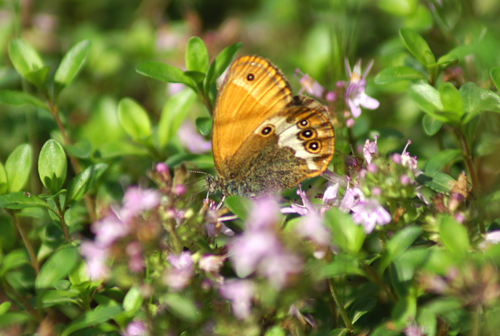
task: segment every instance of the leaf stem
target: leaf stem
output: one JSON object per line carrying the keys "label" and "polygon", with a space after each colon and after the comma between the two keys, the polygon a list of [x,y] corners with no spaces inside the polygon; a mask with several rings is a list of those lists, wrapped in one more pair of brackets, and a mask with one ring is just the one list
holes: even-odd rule
{"label": "leaf stem", "polygon": [[31,265],[35,271],[35,272],[38,276],[39,271],[39,267],[37,259],[30,241],[28,239],[20,222],[19,218],[15,215],[13,211],[6,210],[7,212],[11,217],[14,221],[19,232],[25,245],[31,260]]}
{"label": "leaf stem", "polygon": [[[48,95],[46,95],[47,104],[49,108],[50,113],[51,113],[55,120],[62,137],[65,145],[70,145],[71,143],[69,139],[68,135],[59,117],[58,112],[58,106],[53,103]],[[96,221],[96,217],[93,208],[92,200],[88,194],[85,194],[84,197],[85,204],[89,215],[90,221],[92,222]],[[81,168],[78,161],[73,155],[67,154],[70,159],[71,164],[74,170],[76,175],[81,172]]]}
{"label": "leaf stem", "polygon": [[388,296],[392,303],[396,303],[397,301],[396,297],[395,296],[390,289],[384,282],[380,277],[376,271],[371,266],[366,264],[362,261],[360,261],[361,265],[368,276],[371,277],[374,282],[387,293]]}
{"label": "leaf stem", "polygon": [[57,215],[60,221],[64,237],[65,237],[66,242],[70,242],[71,241],[66,223],[65,222],[64,216],[64,212],[61,208],[59,201],[58,197],[54,198],[54,202],[58,211]]}
{"label": "leaf stem", "polygon": [[333,280],[333,278],[329,278],[328,281],[329,287],[333,300],[334,300],[337,307],[342,318],[346,328],[347,328],[349,333],[353,333],[353,326],[338,295],[335,284]]}

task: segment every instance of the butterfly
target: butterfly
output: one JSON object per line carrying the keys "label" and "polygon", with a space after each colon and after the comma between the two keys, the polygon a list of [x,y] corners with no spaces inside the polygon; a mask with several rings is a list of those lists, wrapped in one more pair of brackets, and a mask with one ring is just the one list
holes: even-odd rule
{"label": "butterfly", "polygon": [[327,111],[319,102],[304,96],[293,96],[290,85],[277,67],[261,57],[255,56],[242,56],[232,63],[216,96],[212,128],[212,148],[215,167],[219,175],[209,177],[207,181],[209,194],[220,190],[224,195],[233,195],[256,197],[271,193],[277,193],[296,186],[305,179],[319,175],[326,169],[334,154],[334,131]]}

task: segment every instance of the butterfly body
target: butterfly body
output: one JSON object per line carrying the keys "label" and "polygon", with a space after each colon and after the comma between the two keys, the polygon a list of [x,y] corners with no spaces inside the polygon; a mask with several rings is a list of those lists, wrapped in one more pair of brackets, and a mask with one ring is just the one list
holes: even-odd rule
{"label": "butterfly body", "polygon": [[269,193],[276,193],[295,186],[306,178],[319,175],[325,170],[333,155],[334,149],[334,138],[333,129],[325,108],[314,100],[304,97],[294,97],[291,92],[291,88],[279,70],[266,60],[256,56],[243,56],[232,63],[224,82],[217,95],[214,113],[212,144],[215,165],[219,176],[208,178],[209,192],[220,190],[226,195],[257,196]]}

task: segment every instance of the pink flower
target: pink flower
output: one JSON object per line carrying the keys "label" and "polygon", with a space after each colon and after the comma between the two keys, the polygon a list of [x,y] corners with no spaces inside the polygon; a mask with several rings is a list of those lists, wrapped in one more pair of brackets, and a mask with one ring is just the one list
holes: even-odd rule
{"label": "pink flower", "polygon": [[368,139],[367,138],[363,147],[363,155],[365,159],[368,164],[371,164],[373,155],[377,154],[378,150],[377,143],[378,136],[375,136],[373,142]]}
{"label": "pink flower", "polygon": [[280,208],[275,198],[271,196],[265,196],[258,199],[253,203],[253,207],[249,213],[247,221],[247,230],[260,230],[275,227],[279,220],[280,212]]}
{"label": "pink flower", "polygon": [[315,243],[321,246],[328,246],[330,242],[330,232],[327,227],[323,224],[323,220],[321,218],[316,212],[311,212],[304,216],[300,219],[299,223],[296,228],[297,233],[302,237],[311,239]]}
{"label": "pink flower", "polygon": [[194,273],[193,261],[192,261],[190,252],[186,251],[187,252],[181,252],[178,256],[171,254],[167,258],[167,260],[172,267],[172,268],[166,271],[164,279],[166,284],[170,287],[175,290],[179,290],[185,288]]}
{"label": "pink flower", "polygon": [[363,225],[364,231],[368,234],[372,232],[376,225],[384,225],[390,223],[392,219],[390,213],[375,200],[361,200],[351,209],[353,213],[352,217],[354,222],[359,225]]}
{"label": "pink flower", "polygon": [[340,185],[338,182],[334,183],[333,184],[329,182],[325,191],[323,194],[323,198],[322,200],[323,204],[329,204],[333,202],[337,197],[338,192]]}
{"label": "pink flower", "polygon": [[211,273],[218,273],[224,262],[226,258],[226,257],[214,255],[204,255],[199,261],[198,263],[200,268],[201,269],[206,272]]}
{"label": "pink flower", "polygon": [[227,282],[221,286],[220,285],[219,291],[222,297],[231,301],[231,304],[234,316],[239,319],[246,319],[250,315],[251,311],[251,301],[253,297],[255,290],[254,284],[248,280],[233,280]]}
{"label": "pink flower", "polygon": [[358,201],[366,199],[363,193],[358,187],[353,187],[355,188],[348,188],[345,193],[339,208],[342,211],[346,213],[350,212],[353,207],[358,203]]}
{"label": "pink flower", "polygon": [[110,270],[107,264],[107,260],[109,253],[108,247],[104,247],[91,241],[85,241],[81,243],[81,244],[79,249],[80,253],[85,259],[88,274],[91,280],[97,280],[109,278]]}
{"label": "pink flower", "polygon": [[362,77],[361,74],[361,59],[357,62],[352,71],[346,59],[346,68],[348,72],[349,81],[346,89],[345,98],[350,109],[353,117],[356,118],[361,114],[361,110],[360,106],[370,109],[375,109],[379,107],[379,102],[365,94],[366,85],[366,81],[365,79],[373,64],[373,59],[369,64]]}
{"label": "pink flower", "polygon": [[143,321],[134,321],[132,322],[131,322],[127,325],[125,333],[122,333],[123,336],[144,336],[148,335],[147,329]]}
{"label": "pink flower", "polygon": [[295,76],[299,81],[301,83],[302,87],[301,91],[298,93],[300,94],[305,90],[310,94],[315,97],[318,98],[323,98],[324,91],[325,91],[323,87],[316,81],[310,77],[309,76],[308,74],[304,74],[298,69],[296,69]]}
{"label": "pink flower", "polygon": [[416,156],[412,157],[410,155],[407,151],[408,146],[411,144],[411,140],[408,140],[408,141],[405,147],[404,148],[403,152],[401,155],[401,164],[406,167],[410,168],[412,170],[416,170],[417,168],[417,158]]}
{"label": "pink flower", "polygon": [[160,196],[158,192],[154,190],[146,189],[144,190],[138,187],[131,187],[127,189],[123,198],[123,205],[120,212],[120,216],[122,220],[126,222],[138,215],[144,211],[154,208],[158,206],[160,202]]}
{"label": "pink flower", "polygon": [[105,217],[91,225],[91,230],[95,235],[95,240],[99,245],[104,246],[109,246],[118,239],[125,236],[129,233],[130,227],[128,223],[124,223],[123,221],[119,219],[117,214],[115,211],[111,210]]}
{"label": "pink flower", "polygon": [[302,260],[298,257],[294,255],[286,253],[279,253],[266,258],[265,258],[259,266],[259,272],[267,278],[271,286],[280,291],[286,284],[287,279],[288,275],[300,273],[302,270]]}
{"label": "pink flower", "polygon": [[177,132],[177,135],[181,143],[191,152],[197,154],[201,154],[206,152],[211,149],[211,142],[204,139],[197,131],[194,125],[190,122],[184,121],[179,128]]}

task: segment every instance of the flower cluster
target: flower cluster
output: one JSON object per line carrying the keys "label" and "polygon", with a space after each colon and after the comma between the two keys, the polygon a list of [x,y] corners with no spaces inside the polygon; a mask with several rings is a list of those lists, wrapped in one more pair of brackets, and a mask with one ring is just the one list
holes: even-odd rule
{"label": "flower cluster", "polygon": [[[131,234],[132,230],[135,229],[135,221],[142,213],[158,206],[160,201],[160,196],[157,191],[135,187],[131,187],[125,193],[122,207],[118,209],[110,209],[109,213],[103,218],[92,225],[91,229],[95,236],[95,241],[85,241],[81,243],[80,250],[86,261],[88,274],[91,279],[103,279],[109,277],[110,271],[106,260],[110,257],[112,245],[118,240]],[[141,245],[136,241],[131,241],[126,245],[125,250],[129,257],[129,268],[135,272],[139,272],[143,270],[142,250]],[[142,227],[141,230],[148,229],[148,227]],[[150,235],[156,233],[147,233]],[[141,233],[135,232],[136,235]]]}

